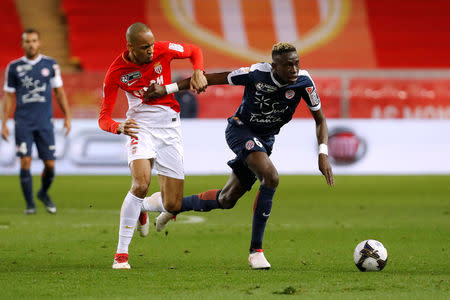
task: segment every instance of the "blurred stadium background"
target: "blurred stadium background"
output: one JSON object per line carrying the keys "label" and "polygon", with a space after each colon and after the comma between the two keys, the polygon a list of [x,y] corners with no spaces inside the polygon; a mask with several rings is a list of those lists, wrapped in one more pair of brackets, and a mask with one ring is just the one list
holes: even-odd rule
{"label": "blurred stadium background", "polygon": [[[115,143],[123,143],[123,138],[102,133],[95,123],[101,103],[102,81],[109,64],[125,48],[125,29],[135,21],[147,22],[157,39],[193,43],[202,47],[207,72],[229,70],[261,61],[270,61],[270,48],[276,41],[290,41],[298,47],[302,68],[309,71],[316,83],[330,127],[330,150],[336,172],[347,174],[383,174],[450,173],[450,160],[437,159],[447,156],[450,150],[447,140],[450,125],[450,20],[448,16],[450,1],[436,0],[425,2],[418,0],[204,0],[130,0],[124,5],[123,1],[101,0],[1,0],[0,5],[0,32],[4,42],[0,46],[0,68],[4,69],[9,61],[23,55],[20,46],[20,34],[24,28],[33,27],[41,31],[42,52],[57,59],[62,68],[65,87],[72,110],[75,128],[67,140],[58,134],[58,173],[128,173],[122,146],[110,147]],[[223,139],[224,119],[233,114],[240,102],[242,89],[238,87],[209,87],[208,92],[196,97],[188,95],[183,110],[196,118],[183,122],[186,150],[186,170],[188,174],[228,173],[224,160],[231,156]],[[316,169],[314,156],[316,152],[312,125],[308,110],[302,103],[295,115],[296,119],[281,134],[274,158],[282,173],[315,173]],[[0,141],[0,173],[16,174],[18,168],[13,142]],[[189,61],[175,61],[172,66],[175,80],[190,75]],[[126,98],[121,93],[114,112],[114,118],[123,118],[127,109]],[[55,104],[55,116],[59,119],[63,115]],[[32,167],[35,173],[40,171],[39,161]],[[286,161],[287,157],[303,157],[297,161]],[[0,72],[0,82],[4,81],[4,72]]]}

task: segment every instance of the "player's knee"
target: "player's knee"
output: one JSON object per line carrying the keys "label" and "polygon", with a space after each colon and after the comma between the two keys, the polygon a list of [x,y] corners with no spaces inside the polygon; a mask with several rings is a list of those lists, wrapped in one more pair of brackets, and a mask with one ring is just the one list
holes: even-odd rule
{"label": "player's knee", "polygon": [[276,189],[279,183],[279,177],[277,172],[275,171],[263,175],[263,177],[261,183],[263,185],[273,189]]}
{"label": "player's knee", "polygon": [[181,201],[177,202],[178,201],[173,201],[169,202],[166,202],[164,203],[164,207],[168,212],[172,213],[176,213],[180,211],[181,207]]}
{"label": "player's knee", "polygon": [[218,200],[221,208],[224,209],[230,209],[234,207],[237,202],[237,199],[235,199],[223,193],[222,192],[219,196]]}
{"label": "player's knee", "polygon": [[55,161],[53,160],[49,160],[51,161],[45,161],[44,164],[45,169],[50,171],[54,171],[55,165]]}
{"label": "player's knee", "polygon": [[147,183],[143,182],[135,182],[137,183],[133,183],[131,189],[132,194],[140,198],[145,198],[147,194],[148,188],[149,185]]}
{"label": "player's knee", "polygon": [[26,157],[21,157],[20,161],[21,169],[30,169],[31,165],[32,158],[30,157],[32,156],[24,156]]}

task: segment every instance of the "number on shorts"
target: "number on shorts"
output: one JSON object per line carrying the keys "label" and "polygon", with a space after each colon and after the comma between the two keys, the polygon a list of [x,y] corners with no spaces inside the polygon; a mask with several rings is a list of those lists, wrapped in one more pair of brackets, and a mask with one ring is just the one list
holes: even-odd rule
{"label": "number on shorts", "polygon": [[24,155],[28,154],[27,153],[27,147],[26,142],[22,142],[19,147],[18,150],[18,152],[22,153]]}
{"label": "number on shorts", "polygon": [[261,142],[255,137],[253,139],[256,144],[257,145],[262,148],[263,146]]}

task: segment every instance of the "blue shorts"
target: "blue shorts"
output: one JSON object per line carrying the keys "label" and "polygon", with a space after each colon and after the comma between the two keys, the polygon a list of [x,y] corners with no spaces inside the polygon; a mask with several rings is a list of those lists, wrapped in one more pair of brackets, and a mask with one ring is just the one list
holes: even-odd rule
{"label": "blue shorts", "polygon": [[229,123],[225,132],[227,144],[236,155],[235,159],[229,161],[228,164],[232,169],[245,189],[250,190],[256,180],[256,176],[248,167],[246,163],[246,159],[249,154],[253,152],[265,152],[269,156],[271,155],[274,142],[275,142],[275,136],[271,135],[265,136],[252,132],[252,130],[235,117],[229,118]]}
{"label": "blue shorts", "polygon": [[44,128],[32,128],[24,126],[17,126],[16,124],[15,129],[16,153],[18,157],[31,156],[32,146],[33,142],[35,143],[38,151],[39,158],[43,160],[55,160],[55,139],[54,135],[53,126]]}

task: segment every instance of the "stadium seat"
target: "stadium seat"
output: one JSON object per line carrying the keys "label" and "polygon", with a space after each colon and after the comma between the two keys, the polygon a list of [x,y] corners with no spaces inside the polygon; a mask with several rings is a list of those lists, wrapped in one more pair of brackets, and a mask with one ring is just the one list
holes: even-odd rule
{"label": "stadium seat", "polygon": [[0,3],[0,34],[5,44],[9,45],[0,47],[0,68],[3,69],[10,61],[23,55],[20,45],[20,35],[23,30],[21,24],[20,19],[17,12],[14,0],[2,0]]}
{"label": "stadium seat", "polygon": [[103,70],[107,69],[113,60],[125,47],[125,33],[127,26],[135,22],[145,22],[145,1],[139,0],[127,3],[105,0],[88,1],[68,0],[62,0],[62,9],[66,15],[69,31],[69,39],[71,56],[79,61],[84,70]]}

